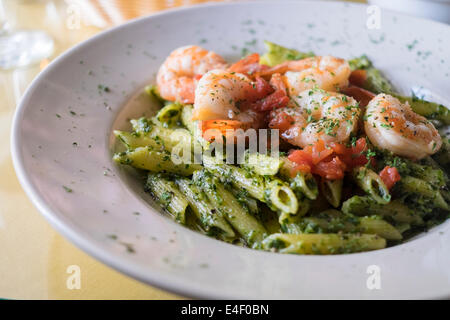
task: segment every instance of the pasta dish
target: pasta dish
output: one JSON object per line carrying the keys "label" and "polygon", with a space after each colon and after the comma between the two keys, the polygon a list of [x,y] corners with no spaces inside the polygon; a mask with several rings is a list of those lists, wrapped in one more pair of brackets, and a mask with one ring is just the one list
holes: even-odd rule
{"label": "pasta dish", "polygon": [[181,224],[220,240],[255,249],[294,254],[342,254],[380,249],[400,243],[448,218],[450,211],[450,181],[447,174],[450,166],[450,143],[446,131],[450,121],[450,112],[445,106],[414,96],[402,96],[366,56],[349,59],[316,55],[287,48],[266,41],[267,52],[262,55],[251,54],[232,64],[216,53],[194,45],[179,48],[170,53],[158,71],[155,85],[146,86],[145,93],[161,107],[155,116],[131,120],[132,131],[113,131],[123,149],[113,155],[117,163],[137,168],[145,178],[144,187],[167,214]]}

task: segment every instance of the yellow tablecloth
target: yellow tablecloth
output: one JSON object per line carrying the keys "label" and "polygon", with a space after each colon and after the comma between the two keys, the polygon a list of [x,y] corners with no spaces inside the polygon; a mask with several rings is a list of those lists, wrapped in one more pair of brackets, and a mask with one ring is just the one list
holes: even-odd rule
{"label": "yellow tablecloth", "polygon": [[[38,65],[27,68],[0,73],[0,140],[2,144],[0,151],[0,298],[19,299],[175,299],[179,297],[143,284],[121,274],[98,262],[75,247],[52,229],[27,198],[16,177],[10,155],[10,136],[11,122],[15,108],[21,96],[33,78],[49,63],[45,60]],[[52,59],[70,47],[111,25],[120,23],[132,17],[175,6],[206,1],[202,0],[187,1],[183,0],[109,0],[105,2],[118,9],[121,14],[110,16],[99,0],[79,0],[81,4],[87,5],[95,14],[88,17],[97,27],[87,24],[84,18],[78,27],[76,21],[71,20],[78,11],[78,7],[67,7],[72,1],[54,0],[42,1],[6,0],[8,15],[11,26],[17,28],[45,29],[55,40],[55,52]],[[71,265],[79,265],[81,272],[81,290],[69,290],[66,285],[68,275],[67,268]]]}

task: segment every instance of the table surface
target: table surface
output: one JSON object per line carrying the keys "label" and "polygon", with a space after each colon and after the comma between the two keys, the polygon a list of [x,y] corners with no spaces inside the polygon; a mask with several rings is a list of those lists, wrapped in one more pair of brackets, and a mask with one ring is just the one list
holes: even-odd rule
{"label": "table surface", "polygon": [[[99,0],[80,0],[80,3],[90,7],[96,14],[88,17],[92,20],[84,19],[77,28],[70,27],[68,20],[73,12],[67,6],[68,1],[59,0],[49,1],[4,0],[5,5],[10,5],[14,1],[12,7],[7,8],[10,26],[20,29],[39,29],[47,31],[55,41],[55,53],[51,58],[31,67],[7,71],[0,71],[0,139],[5,144],[0,150],[0,247],[2,248],[0,256],[0,298],[19,299],[179,299],[180,297],[136,281],[100,263],[77,248],[51,228],[26,196],[18,181],[14,171],[10,153],[10,134],[12,118],[17,103],[31,81],[51,60],[69,48],[112,25],[121,23],[131,18],[176,6],[205,2],[201,0],[190,1],[172,0],[163,1],[155,0],[121,0],[110,0],[111,6],[114,2],[121,15],[108,15],[109,11],[101,7]],[[69,274],[66,269],[72,265],[79,265],[81,273],[81,288],[69,290],[66,285]]]}

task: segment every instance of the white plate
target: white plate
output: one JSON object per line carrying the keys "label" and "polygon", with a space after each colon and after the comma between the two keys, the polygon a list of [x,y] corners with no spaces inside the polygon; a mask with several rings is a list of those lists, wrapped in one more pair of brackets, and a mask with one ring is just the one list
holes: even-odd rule
{"label": "white plate", "polygon": [[[28,89],[15,115],[12,137],[12,153],[17,174],[28,196],[54,227],[78,246],[103,262],[131,276],[156,286],[188,296],[210,298],[433,298],[450,296],[450,222],[445,223],[412,241],[398,246],[373,252],[335,256],[303,256],[275,254],[236,247],[207,237],[189,230],[160,214],[143,192],[141,183],[110,161],[114,142],[111,129],[125,126],[126,118],[140,115],[139,111],[123,106],[144,85],[152,81],[159,66],[170,51],[185,44],[198,44],[215,51],[230,59],[237,59],[243,47],[262,52],[262,40],[266,39],[302,50],[311,50],[318,54],[331,54],[347,58],[366,53],[400,89],[407,91],[412,87],[425,87],[440,101],[450,98],[448,88],[450,68],[450,29],[447,25],[381,11],[381,29],[370,30],[366,28],[366,6],[342,3],[312,1],[308,2],[259,2],[207,5],[175,10],[136,20],[98,35],[65,53],[44,70]],[[381,272],[381,290],[368,290],[368,268],[371,264],[378,266]],[[110,87],[110,92],[100,92],[98,85]]]}

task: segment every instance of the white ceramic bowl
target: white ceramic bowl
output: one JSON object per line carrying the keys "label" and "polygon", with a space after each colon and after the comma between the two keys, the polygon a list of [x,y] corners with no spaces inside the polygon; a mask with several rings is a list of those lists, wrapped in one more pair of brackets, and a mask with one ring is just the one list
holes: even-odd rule
{"label": "white ceramic bowl", "polygon": [[[185,44],[199,44],[232,59],[238,59],[242,47],[262,52],[262,40],[266,39],[305,51],[312,50],[318,54],[331,54],[347,58],[367,53],[400,90],[408,91],[412,86],[428,88],[437,99],[447,103],[450,66],[450,47],[445,43],[450,37],[450,27],[436,23],[384,11],[382,30],[366,30],[366,6],[334,2],[296,2],[260,2],[207,5],[169,11],[133,21],[98,35],[65,53],[44,70],[28,89],[15,114],[12,136],[12,153],[17,174],[26,192],[36,206],[55,228],[79,247],[105,263],[137,279],[187,296],[213,298],[429,298],[450,297],[450,222],[446,222],[414,240],[401,245],[373,252],[334,256],[307,256],[285,255],[256,251],[227,244],[191,231],[163,216],[143,191],[141,182],[111,161],[114,139],[111,133],[113,128],[126,128],[126,118],[138,116],[143,112],[124,105],[142,86],[152,81],[159,66],[170,51]],[[377,265],[381,273],[381,289],[370,290],[367,285],[371,265]],[[99,86],[109,86],[110,92],[100,91]]]}
{"label": "white ceramic bowl", "polygon": [[369,4],[377,5],[383,8],[396,11],[406,13],[415,16],[431,19],[449,24],[450,24],[450,0],[369,0]]}

